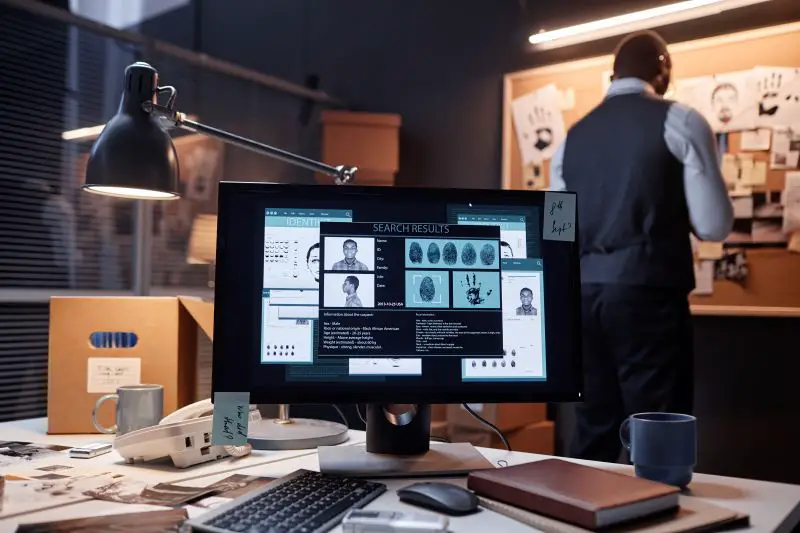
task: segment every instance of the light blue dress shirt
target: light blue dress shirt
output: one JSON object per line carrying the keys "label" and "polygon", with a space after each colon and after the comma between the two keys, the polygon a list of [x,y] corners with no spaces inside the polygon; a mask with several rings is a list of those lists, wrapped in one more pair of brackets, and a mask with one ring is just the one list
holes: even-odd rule
{"label": "light blue dress shirt", "polygon": [[[669,150],[684,166],[684,187],[690,220],[696,236],[702,240],[723,241],[733,228],[733,209],[721,171],[715,135],[709,124],[703,116],[691,107],[675,102],[669,109],[665,124],[664,139]],[[612,82],[606,97],[643,92],[655,93],[651,85],[637,78],[623,78]],[[550,171],[550,190],[567,190],[566,184],[562,175],[564,153],[567,140],[558,147],[551,160]]]}

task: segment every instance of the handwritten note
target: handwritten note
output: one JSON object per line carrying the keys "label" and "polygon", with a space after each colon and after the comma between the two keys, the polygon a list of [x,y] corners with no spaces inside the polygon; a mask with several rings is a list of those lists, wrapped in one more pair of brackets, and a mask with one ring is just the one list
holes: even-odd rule
{"label": "handwritten note", "polygon": [[545,192],[543,239],[548,240],[564,241],[575,242],[576,215],[576,196],[573,194],[554,192]]}
{"label": "handwritten note", "polygon": [[247,444],[249,413],[249,392],[215,392],[214,397],[214,405],[212,429],[212,445],[228,445],[239,446]]}
{"label": "handwritten note", "polygon": [[137,385],[141,383],[141,358],[111,357],[107,358],[89,357],[87,363],[87,392],[91,394],[106,393],[115,393],[117,388],[122,386]]}

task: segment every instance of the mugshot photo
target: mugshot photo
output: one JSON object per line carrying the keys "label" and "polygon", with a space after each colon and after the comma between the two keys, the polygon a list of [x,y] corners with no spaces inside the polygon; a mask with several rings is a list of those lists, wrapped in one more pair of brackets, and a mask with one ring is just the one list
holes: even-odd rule
{"label": "mugshot photo", "polygon": [[541,312],[540,273],[520,273],[513,275],[505,274],[503,277],[502,287],[503,297],[503,312],[506,317],[526,318],[530,318],[539,316]]}
{"label": "mugshot photo", "polygon": [[325,261],[324,270],[338,272],[366,272],[375,270],[375,240],[371,238],[351,237],[325,237],[324,242],[325,249],[324,254]]}
{"label": "mugshot photo", "polygon": [[327,308],[375,308],[375,275],[360,273],[325,273],[324,278],[324,286],[323,305]]}

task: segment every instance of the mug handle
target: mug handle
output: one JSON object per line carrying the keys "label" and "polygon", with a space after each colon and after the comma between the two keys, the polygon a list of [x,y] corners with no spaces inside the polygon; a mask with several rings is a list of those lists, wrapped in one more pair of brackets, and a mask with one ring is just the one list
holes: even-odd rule
{"label": "mug handle", "polygon": [[630,422],[630,418],[626,418],[620,426],[619,432],[620,440],[622,444],[627,451],[631,451],[630,428],[629,430]]}
{"label": "mug handle", "polygon": [[97,400],[92,412],[92,421],[95,428],[100,432],[106,434],[115,434],[118,429],[117,423],[110,427],[101,426],[97,420],[97,412],[105,401],[113,399],[118,402],[119,398],[117,394],[108,394],[101,397]]}

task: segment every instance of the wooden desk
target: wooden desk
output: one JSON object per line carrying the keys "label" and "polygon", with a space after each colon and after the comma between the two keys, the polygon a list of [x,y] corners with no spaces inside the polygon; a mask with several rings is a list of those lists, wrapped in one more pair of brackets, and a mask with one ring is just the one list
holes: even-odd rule
{"label": "wooden desk", "polygon": [[[800,486],[698,474],[691,485],[692,497],[702,498],[704,501],[750,514],[752,526],[749,531],[765,532],[770,531],[789,532],[800,523]],[[0,533],[13,532],[17,524],[160,509],[154,506],[120,504],[90,500],[58,508],[0,521]],[[530,528],[503,516],[487,511],[465,518],[451,518],[452,533],[482,533],[488,531],[502,531],[506,533],[518,533],[531,532]],[[259,464],[242,464],[236,472],[269,477],[282,476],[300,468],[319,469],[316,452],[303,451],[301,456],[291,456]],[[36,427],[44,427],[40,421],[32,423],[26,421],[0,424],[0,441],[23,438],[36,442],[63,442],[69,444],[97,440],[97,435],[85,436],[54,437],[35,432]],[[547,456],[480,448],[480,450],[492,463],[502,459],[511,465],[545,459]],[[411,480],[387,480],[390,490],[367,508],[380,509],[411,509],[398,501],[395,490],[411,482]],[[196,470],[184,471],[174,469],[171,481],[190,480],[192,485],[207,485],[227,476],[229,472],[206,473],[199,477]],[[133,466],[128,468],[138,470],[136,478],[163,482],[161,475],[154,479],[150,477],[151,469]],[[630,466],[575,461],[632,474]],[[114,452],[106,456],[110,464],[124,466],[122,458]],[[363,432],[350,432],[353,443],[363,441]],[[464,478],[450,480],[463,485]],[[88,465],[87,460],[80,460],[82,467]],[[285,452],[293,455],[299,452]]]}

